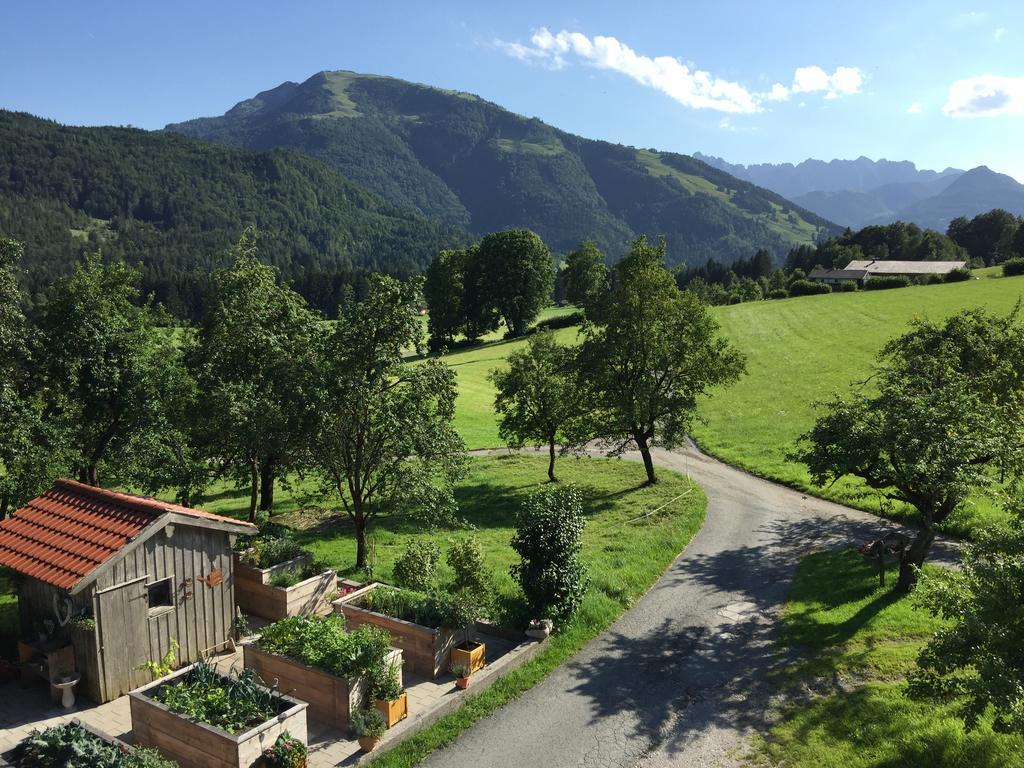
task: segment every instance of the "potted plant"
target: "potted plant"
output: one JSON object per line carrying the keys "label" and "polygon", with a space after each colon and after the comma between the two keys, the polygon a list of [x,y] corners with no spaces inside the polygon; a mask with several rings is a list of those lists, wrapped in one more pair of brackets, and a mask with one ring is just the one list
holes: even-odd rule
{"label": "potted plant", "polygon": [[387,729],[385,718],[378,709],[366,709],[353,712],[351,718],[351,730],[363,752],[370,752],[375,748]]}
{"label": "potted plant", "polygon": [[408,716],[408,700],[407,693],[403,690],[401,668],[398,663],[393,662],[381,665],[371,676],[370,687],[370,696],[373,701],[373,707],[382,713],[386,721],[386,725],[389,729]]}
{"label": "potted plant", "polygon": [[456,687],[464,690],[468,688],[472,671],[468,664],[452,664],[451,671],[456,677]]}
{"label": "potted plant", "polygon": [[284,731],[277,738],[273,746],[264,751],[263,757],[267,768],[306,768],[308,763],[308,753],[306,745],[300,740],[291,736],[288,731]]}

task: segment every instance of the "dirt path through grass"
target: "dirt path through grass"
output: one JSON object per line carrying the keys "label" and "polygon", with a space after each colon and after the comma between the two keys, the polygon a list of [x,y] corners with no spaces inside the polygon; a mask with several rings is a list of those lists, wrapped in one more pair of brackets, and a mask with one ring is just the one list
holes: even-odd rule
{"label": "dirt path through grass", "polygon": [[[439,768],[519,768],[529,765],[563,768],[719,766],[736,765],[736,755],[754,731],[764,727],[768,701],[773,691],[766,678],[783,661],[774,646],[778,613],[800,556],[811,550],[863,541],[896,524],[768,482],[708,457],[692,448],[678,452],[657,451],[657,465],[689,475],[708,495],[707,519],[702,529],[652,589],[604,633],[530,691],[463,733],[452,745],[433,754],[422,764]],[[941,543],[937,555],[948,560],[954,551]]]}

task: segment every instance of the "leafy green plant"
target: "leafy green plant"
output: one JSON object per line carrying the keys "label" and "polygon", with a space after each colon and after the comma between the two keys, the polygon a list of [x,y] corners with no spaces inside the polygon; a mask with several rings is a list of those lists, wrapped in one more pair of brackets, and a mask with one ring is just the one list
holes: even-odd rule
{"label": "leafy green plant", "polygon": [[70,624],[73,629],[88,632],[94,631],[96,627],[96,623],[94,617],[90,615],[83,615],[72,618]]}
{"label": "leafy green plant", "polygon": [[191,720],[205,723],[230,733],[237,733],[262,723],[278,714],[284,708],[281,693],[263,685],[253,670],[247,669],[228,675],[221,674],[210,662],[203,660],[194,665],[183,679],[173,684],[162,686],[155,697],[171,710]]}
{"label": "leafy green plant", "polygon": [[352,712],[350,719],[350,730],[355,738],[368,738],[378,740],[383,736],[387,728],[386,721],[383,714],[376,709],[358,709]]}
{"label": "leafy green plant", "polygon": [[401,666],[396,662],[382,663],[372,670],[369,677],[369,695],[372,700],[383,701],[393,701],[401,696],[403,690]]}
{"label": "leafy green plant", "polygon": [[26,768],[175,768],[176,763],[165,759],[152,749],[140,748],[129,754],[75,723],[67,723],[31,732],[15,750],[14,765]]}
{"label": "leafy green plant", "polygon": [[297,564],[274,574],[270,581],[271,585],[281,588],[289,588],[306,580],[330,570],[330,565],[320,560],[312,560]]}
{"label": "leafy green plant", "polygon": [[247,616],[240,608],[236,606],[236,613],[235,632],[237,638],[249,637],[252,633],[252,629]]}
{"label": "leafy green plant", "polygon": [[447,553],[447,561],[454,573],[451,586],[453,592],[465,592],[475,601],[480,612],[486,614],[493,600],[494,588],[491,571],[487,565],[482,547],[478,539],[473,536],[452,541]]}
{"label": "leafy green plant", "polygon": [[268,535],[256,537],[249,542],[249,547],[239,555],[240,562],[251,567],[260,568],[268,568],[308,554],[297,542],[285,536]]}
{"label": "leafy green plant", "polygon": [[521,562],[511,567],[511,573],[521,586],[534,618],[549,618],[559,622],[566,621],[581,605],[588,581],[585,567],[580,557],[584,524],[580,491],[572,486],[539,491],[529,496],[520,512],[511,545],[521,558]]}
{"label": "leafy green plant", "polygon": [[369,625],[363,625],[351,632],[346,632],[344,621],[339,615],[289,617],[266,627],[258,643],[259,647],[267,652],[290,657],[339,677],[352,677],[367,675],[383,666],[390,649],[390,637],[386,631]]}
{"label": "leafy green plant", "polygon": [[148,670],[155,680],[168,675],[175,669],[177,651],[180,649],[176,639],[171,639],[169,649],[159,661],[148,660],[137,668]]}
{"label": "leafy green plant", "polygon": [[403,553],[394,564],[393,575],[395,584],[400,587],[423,592],[430,590],[435,583],[436,571],[440,558],[440,549],[438,545],[429,539],[413,539],[407,544]]}
{"label": "leafy green plant", "polygon": [[471,669],[469,665],[462,663],[454,664],[450,667],[450,672],[460,679],[465,679],[471,676]]}
{"label": "leafy green plant", "polygon": [[272,747],[264,751],[264,758],[268,768],[306,768],[308,760],[308,751],[306,745],[300,740],[290,735],[289,731],[284,731],[278,737]]}

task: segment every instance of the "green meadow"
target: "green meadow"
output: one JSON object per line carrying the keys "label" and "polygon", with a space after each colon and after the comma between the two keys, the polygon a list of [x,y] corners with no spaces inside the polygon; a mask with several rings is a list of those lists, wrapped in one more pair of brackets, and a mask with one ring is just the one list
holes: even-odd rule
{"label": "green meadow", "polygon": [[[786,459],[799,435],[813,425],[814,403],[869,377],[875,354],[887,340],[905,331],[914,318],[940,319],[962,309],[981,306],[996,312],[1009,312],[1024,293],[1024,278],[999,278],[997,270],[978,270],[974,281],[873,292],[842,293],[731,305],[712,309],[724,332],[748,357],[748,372],[736,386],[715,392],[700,404],[701,422],[692,434],[703,449],[728,462],[768,478],[877,513],[901,518],[908,511],[887,505],[862,484],[848,480],[827,488],[814,488],[803,466]],[[445,358],[458,374],[459,388],[456,423],[470,448],[501,446],[492,409],[493,389],[486,375],[524,342],[498,342],[450,354]],[[958,514],[948,527],[953,532],[966,533],[985,521],[1001,516],[985,499],[978,499]],[[570,344],[578,337],[576,328],[557,330],[560,340]]]}

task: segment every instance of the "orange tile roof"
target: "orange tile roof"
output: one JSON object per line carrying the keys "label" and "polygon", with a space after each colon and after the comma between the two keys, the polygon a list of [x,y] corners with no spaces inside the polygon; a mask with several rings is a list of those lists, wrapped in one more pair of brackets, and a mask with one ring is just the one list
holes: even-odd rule
{"label": "orange tile roof", "polygon": [[255,526],[233,519],[145,497],[111,491],[68,480],[57,480],[52,488],[20,509],[0,524],[0,563],[28,576],[68,590],[118,552],[158,518],[169,512],[204,520],[220,521],[255,531]]}

